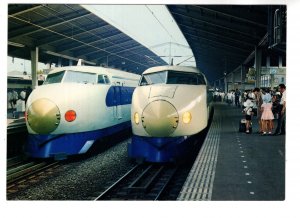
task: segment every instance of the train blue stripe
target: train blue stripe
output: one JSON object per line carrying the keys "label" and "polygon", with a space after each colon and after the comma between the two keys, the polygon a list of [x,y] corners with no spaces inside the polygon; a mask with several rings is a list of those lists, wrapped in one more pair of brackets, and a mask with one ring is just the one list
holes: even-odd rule
{"label": "train blue stripe", "polygon": [[133,92],[134,92],[135,87],[116,86],[111,86],[108,91],[106,97],[106,106],[108,107],[131,104]]}
{"label": "train blue stripe", "polygon": [[102,138],[116,133],[120,131],[125,129],[130,128],[132,122],[128,121],[108,128],[91,131],[84,132],[63,134],[59,135],[47,134],[29,134],[27,143],[25,146],[25,153],[30,155],[31,157],[46,158],[50,157],[59,156],[59,155],[64,156],[82,153],[84,149],[85,153],[87,148],[83,148],[88,141],[97,140]]}

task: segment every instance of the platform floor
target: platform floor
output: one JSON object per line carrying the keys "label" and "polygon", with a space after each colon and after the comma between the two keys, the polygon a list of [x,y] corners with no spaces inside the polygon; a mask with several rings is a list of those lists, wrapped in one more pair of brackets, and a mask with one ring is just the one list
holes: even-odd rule
{"label": "platform floor", "polygon": [[25,124],[25,120],[24,113],[18,113],[18,117],[14,118],[13,113],[11,110],[8,110],[7,113],[7,127],[21,124]]}
{"label": "platform floor", "polygon": [[[258,129],[257,119],[253,118],[253,134],[239,133],[238,128],[239,120],[243,118],[242,109],[234,106],[230,106],[225,103],[215,103],[215,111],[212,123],[210,129],[203,145],[177,200],[285,200],[285,135],[275,136],[262,136],[257,133]],[[276,128],[277,119],[274,122]]]}

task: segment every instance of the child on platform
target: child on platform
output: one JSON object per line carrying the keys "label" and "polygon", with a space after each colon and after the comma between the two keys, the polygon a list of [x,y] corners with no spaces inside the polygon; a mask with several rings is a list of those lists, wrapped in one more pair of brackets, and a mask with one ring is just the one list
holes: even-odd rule
{"label": "child on platform", "polygon": [[261,119],[263,131],[262,135],[264,136],[267,135],[267,131],[270,136],[272,133],[273,126],[273,122],[274,116],[272,110],[272,98],[270,94],[267,94],[263,96],[263,103],[261,106],[262,116],[261,114]]}
{"label": "child on platform", "polygon": [[251,124],[251,120],[253,112],[252,111],[254,105],[252,101],[253,99],[247,96],[246,101],[244,103],[244,107],[243,112],[245,113],[246,123],[246,133],[248,134],[250,133],[249,129],[250,131]]}

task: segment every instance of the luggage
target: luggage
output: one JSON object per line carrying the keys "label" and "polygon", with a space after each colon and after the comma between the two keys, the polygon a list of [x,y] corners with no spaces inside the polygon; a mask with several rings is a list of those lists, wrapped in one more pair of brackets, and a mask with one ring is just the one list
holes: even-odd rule
{"label": "luggage", "polygon": [[246,119],[241,119],[239,123],[239,132],[245,132],[246,130]]}
{"label": "luggage", "polygon": [[[241,119],[239,123],[239,132],[246,132],[246,119]],[[252,133],[252,124],[249,129],[249,132]]]}

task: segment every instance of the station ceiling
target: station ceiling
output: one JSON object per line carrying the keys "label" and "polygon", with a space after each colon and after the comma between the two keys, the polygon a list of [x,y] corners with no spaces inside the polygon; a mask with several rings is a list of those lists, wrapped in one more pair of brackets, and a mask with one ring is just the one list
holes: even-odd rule
{"label": "station ceiling", "polygon": [[[57,63],[60,57],[63,66],[69,65],[69,58],[75,61],[80,58],[86,60],[88,64],[104,65],[137,73],[141,73],[149,67],[168,64],[148,49],[89,11],[79,5],[69,4],[44,4],[40,5],[30,4],[8,4],[8,56],[30,59],[30,50],[39,47],[39,61],[45,63]],[[204,72],[210,82],[223,77],[225,72],[230,73],[244,62],[261,42],[266,41],[269,26],[268,22],[270,6],[264,5],[166,5],[188,42],[193,52],[197,67]],[[281,49],[285,56],[285,45]]]}
{"label": "station ceiling", "polygon": [[223,76],[225,71],[228,73],[232,71],[242,64],[245,59],[253,52],[255,48],[267,33],[268,21],[268,6],[262,5],[167,5],[168,8],[188,42],[194,54],[197,67],[204,72],[211,82]]}
{"label": "station ceiling", "polygon": [[8,4],[8,55],[29,60],[31,59],[30,53],[35,47],[39,47],[39,62],[48,63],[58,63],[58,59],[60,59],[62,66],[69,66],[69,60],[73,60],[73,65],[76,64],[78,59],[84,59],[86,65],[104,65],[137,73],[142,73],[146,69],[153,66],[162,65],[166,65],[166,63],[147,48],[120,31],[89,11],[78,5],[73,4],[69,5],[65,4],[44,4],[40,5],[30,4]]}

